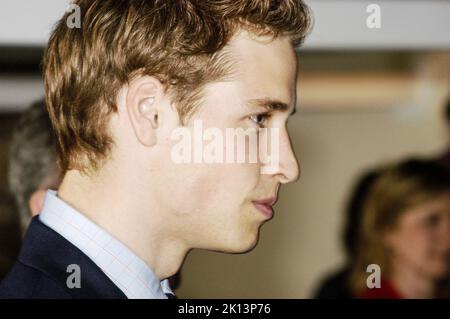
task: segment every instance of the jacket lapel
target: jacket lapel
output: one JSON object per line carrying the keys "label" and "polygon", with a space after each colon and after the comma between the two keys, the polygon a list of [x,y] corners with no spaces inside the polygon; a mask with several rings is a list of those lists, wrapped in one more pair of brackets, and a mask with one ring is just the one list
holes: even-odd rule
{"label": "jacket lapel", "polygon": [[[49,276],[66,288],[68,293],[74,298],[80,298],[85,299],[96,298],[127,299],[124,294],[103,272],[95,263],[80,250],[56,232],[39,221],[38,216],[35,216],[32,221],[25,236],[21,251],[19,256],[19,260],[26,265],[37,269]],[[68,272],[68,265],[75,265],[79,266],[81,278],[81,288],[69,288],[67,285],[67,279],[73,273],[69,268]]]}

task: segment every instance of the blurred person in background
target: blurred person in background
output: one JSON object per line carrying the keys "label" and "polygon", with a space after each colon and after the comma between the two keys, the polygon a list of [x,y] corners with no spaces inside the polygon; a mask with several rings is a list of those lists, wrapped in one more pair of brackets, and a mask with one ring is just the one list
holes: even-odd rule
{"label": "blurred person in background", "polygon": [[48,113],[47,112],[44,99],[36,102],[26,109],[21,117],[17,126],[14,130],[10,148],[8,177],[10,190],[14,198],[19,214],[22,233],[24,233],[32,217],[38,214],[41,210],[43,206],[45,195],[48,189],[57,189],[61,181],[61,175],[56,163],[56,143]]}
{"label": "blurred person in background", "polygon": [[356,182],[351,193],[347,206],[345,220],[346,220],[343,235],[343,242],[347,259],[346,263],[341,269],[330,275],[320,284],[318,289],[313,298],[324,299],[349,299],[354,297],[348,284],[349,275],[354,263],[357,245],[357,233],[360,226],[361,218],[363,207],[372,186],[375,182],[377,178],[381,173],[381,169],[371,169],[360,176]]}
{"label": "blurred person in background", "polygon": [[[11,244],[12,238],[17,238],[19,242],[30,222],[32,217],[39,213],[42,208],[46,191],[51,188],[57,189],[62,179],[56,164],[55,139],[43,98],[29,106],[21,115],[17,124],[12,133],[8,157],[8,176],[9,192],[12,196],[13,203],[9,209],[14,208],[18,213],[20,229],[20,235],[16,228],[6,230],[1,234],[5,236],[4,242],[9,246],[2,245],[2,252],[12,250],[12,258],[16,259],[18,251],[12,249]],[[0,258],[2,269],[0,273],[0,280],[13,265]]]}
{"label": "blurred person in background", "polygon": [[[448,287],[450,244],[450,174],[446,167],[435,161],[412,159],[387,167],[374,185],[367,199],[363,212],[355,263],[350,275],[350,283],[354,295],[363,298],[382,298],[391,299],[448,297]],[[367,281],[369,274],[366,267],[372,264],[379,265],[381,270],[381,287],[368,288]]]}

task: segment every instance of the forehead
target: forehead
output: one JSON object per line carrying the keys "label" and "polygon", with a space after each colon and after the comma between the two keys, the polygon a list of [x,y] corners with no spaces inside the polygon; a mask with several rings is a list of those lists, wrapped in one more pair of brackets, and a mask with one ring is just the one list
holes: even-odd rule
{"label": "forehead", "polygon": [[230,119],[244,112],[249,112],[251,101],[262,100],[278,101],[288,105],[287,112],[291,112],[294,107],[295,99],[296,65],[297,67],[295,51],[287,38],[274,39],[267,37],[255,37],[243,32],[235,36],[226,47],[226,57],[230,62],[231,67],[225,80],[210,83],[205,86],[202,105],[193,115],[192,119],[197,119],[216,121],[226,121],[228,114]]}
{"label": "forehead", "polygon": [[297,65],[295,52],[288,38],[282,37],[274,39],[266,36],[257,36],[244,32],[239,32],[231,41],[227,48],[234,63],[233,74],[233,79],[239,82],[244,95],[249,99],[268,98],[280,100],[290,105],[293,101],[293,96],[295,92],[296,69]]}

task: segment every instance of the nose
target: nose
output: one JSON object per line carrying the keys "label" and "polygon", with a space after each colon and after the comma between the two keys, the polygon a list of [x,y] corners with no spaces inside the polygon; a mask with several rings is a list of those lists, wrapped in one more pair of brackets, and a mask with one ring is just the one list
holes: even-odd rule
{"label": "nose", "polygon": [[280,134],[280,150],[279,171],[277,175],[280,183],[285,184],[297,181],[300,176],[300,169],[299,164],[295,155],[289,135],[287,129],[284,129]]}

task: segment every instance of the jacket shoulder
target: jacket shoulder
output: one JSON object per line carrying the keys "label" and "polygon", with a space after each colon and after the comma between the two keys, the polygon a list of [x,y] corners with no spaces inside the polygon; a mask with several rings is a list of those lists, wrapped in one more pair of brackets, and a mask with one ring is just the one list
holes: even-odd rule
{"label": "jacket shoulder", "polygon": [[57,283],[54,279],[37,269],[24,264],[18,261],[9,273],[0,284],[0,299],[67,299],[71,297],[60,283]]}

